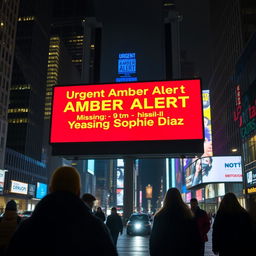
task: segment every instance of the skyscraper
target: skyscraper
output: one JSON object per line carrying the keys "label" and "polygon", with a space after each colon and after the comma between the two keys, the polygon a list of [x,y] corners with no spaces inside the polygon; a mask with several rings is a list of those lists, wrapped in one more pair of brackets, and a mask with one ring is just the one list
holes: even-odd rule
{"label": "skyscraper", "polygon": [[0,158],[0,169],[2,169],[4,165],[5,148],[6,144],[7,132],[7,126],[8,122],[7,119],[10,89],[12,73],[12,68],[14,55],[15,43],[16,31],[17,19],[19,4],[19,0],[14,0],[12,1],[1,1],[0,4],[0,97]]}
{"label": "skyscraper", "polygon": [[13,68],[12,80],[8,118],[9,125],[8,130],[7,146],[10,148],[40,161],[42,152],[42,141],[43,128],[44,96],[46,80],[47,62],[49,42],[49,32],[50,26],[49,22],[50,10],[50,1],[40,0],[41,1],[25,0],[21,0],[20,6],[16,41],[15,56]]}

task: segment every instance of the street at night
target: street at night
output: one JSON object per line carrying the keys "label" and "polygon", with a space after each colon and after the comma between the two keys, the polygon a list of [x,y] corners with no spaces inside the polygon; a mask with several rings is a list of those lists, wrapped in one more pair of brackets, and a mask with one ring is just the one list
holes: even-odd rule
{"label": "street at night", "polygon": [[254,241],[256,232],[256,0],[128,0],[0,0],[0,256],[35,255],[164,256],[168,255],[179,256],[247,256],[255,254]]}

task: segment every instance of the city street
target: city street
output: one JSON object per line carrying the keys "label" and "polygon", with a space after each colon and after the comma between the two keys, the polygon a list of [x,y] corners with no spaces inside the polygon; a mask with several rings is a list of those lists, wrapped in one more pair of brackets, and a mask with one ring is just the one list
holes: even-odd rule
{"label": "city street", "polygon": [[[124,231],[123,235],[119,236],[117,247],[119,256],[148,256],[149,254],[149,246],[148,248],[149,240],[149,236],[127,236],[125,230]],[[205,250],[205,256],[213,256],[212,250],[211,235],[211,230],[208,234],[209,242],[206,243]]]}

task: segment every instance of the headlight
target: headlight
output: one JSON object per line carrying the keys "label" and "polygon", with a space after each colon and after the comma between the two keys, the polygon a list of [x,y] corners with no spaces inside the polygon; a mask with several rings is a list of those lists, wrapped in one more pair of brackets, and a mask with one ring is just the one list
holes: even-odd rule
{"label": "headlight", "polygon": [[137,223],[134,225],[136,230],[138,230],[142,228],[142,227],[141,223]]}

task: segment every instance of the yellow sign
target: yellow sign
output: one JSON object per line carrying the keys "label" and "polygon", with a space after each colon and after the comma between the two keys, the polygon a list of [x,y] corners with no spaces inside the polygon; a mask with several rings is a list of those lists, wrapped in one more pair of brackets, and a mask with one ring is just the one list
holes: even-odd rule
{"label": "yellow sign", "polygon": [[256,193],[256,187],[251,187],[253,188],[248,188],[247,191],[249,193]]}

